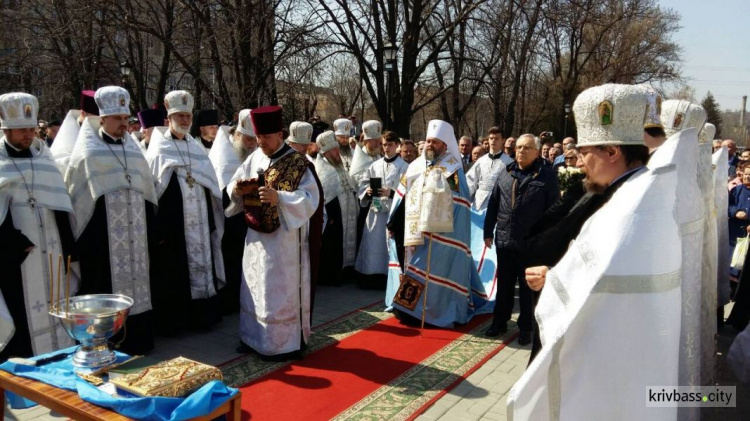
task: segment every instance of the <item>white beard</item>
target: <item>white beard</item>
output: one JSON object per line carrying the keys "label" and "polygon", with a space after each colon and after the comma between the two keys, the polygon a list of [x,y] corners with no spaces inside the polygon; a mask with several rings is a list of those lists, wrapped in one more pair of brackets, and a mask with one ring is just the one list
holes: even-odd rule
{"label": "white beard", "polygon": [[189,134],[190,130],[190,128],[184,128],[180,126],[176,125],[174,127],[170,126],[170,130],[172,130],[178,134],[185,136]]}

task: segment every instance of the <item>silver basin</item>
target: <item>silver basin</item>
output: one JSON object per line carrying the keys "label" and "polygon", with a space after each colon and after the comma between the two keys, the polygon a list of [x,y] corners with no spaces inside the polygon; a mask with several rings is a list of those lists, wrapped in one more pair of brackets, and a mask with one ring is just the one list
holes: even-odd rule
{"label": "silver basin", "polygon": [[132,298],[123,295],[113,294],[93,294],[89,295],[71,297],[67,300],[60,300],[57,309],[53,309],[49,314],[58,318],[70,336],[81,343],[73,358],[73,364],[77,367],[91,368],[98,367],[113,363],[116,359],[114,352],[109,349],[108,340],[122,328],[134,302]]}

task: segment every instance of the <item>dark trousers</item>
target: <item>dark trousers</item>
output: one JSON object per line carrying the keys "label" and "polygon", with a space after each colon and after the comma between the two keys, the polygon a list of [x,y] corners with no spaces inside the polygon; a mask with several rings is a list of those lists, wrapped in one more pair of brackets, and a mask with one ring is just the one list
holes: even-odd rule
{"label": "dark trousers", "polygon": [[506,323],[510,320],[514,306],[515,290],[516,283],[519,283],[519,290],[520,312],[518,320],[519,329],[523,332],[530,332],[532,329],[533,309],[532,300],[532,293],[525,280],[525,266],[523,257],[523,253],[513,250],[501,249],[497,249],[497,289],[495,301],[493,325]]}

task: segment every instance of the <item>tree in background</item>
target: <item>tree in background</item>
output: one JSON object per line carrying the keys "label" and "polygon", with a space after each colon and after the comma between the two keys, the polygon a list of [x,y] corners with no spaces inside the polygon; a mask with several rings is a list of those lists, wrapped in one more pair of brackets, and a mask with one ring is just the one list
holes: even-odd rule
{"label": "tree in background", "polygon": [[722,119],[721,112],[719,104],[715,101],[714,97],[709,90],[701,102],[701,106],[706,110],[707,114],[707,121],[715,125],[716,127],[716,131],[715,138],[720,139],[722,131]]}

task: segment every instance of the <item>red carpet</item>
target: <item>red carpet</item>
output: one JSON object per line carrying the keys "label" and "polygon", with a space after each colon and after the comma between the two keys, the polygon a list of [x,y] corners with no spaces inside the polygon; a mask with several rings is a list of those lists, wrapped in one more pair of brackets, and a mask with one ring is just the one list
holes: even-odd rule
{"label": "red carpet", "polygon": [[[476,317],[468,324],[454,330],[436,329],[426,329],[422,338],[419,334],[419,329],[403,326],[394,318],[387,319],[369,327],[339,342],[306,356],[304,360],[284,366],[240,388],[242,392],[243,419],[264,420],[327,420],[333,418],[372,393],[400,376],[421,362],[488,320],[488,315]],[[497,349],[502,348],[503,343],[496,341]]]}

